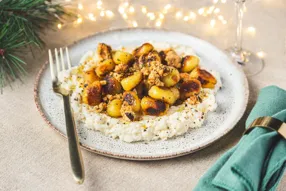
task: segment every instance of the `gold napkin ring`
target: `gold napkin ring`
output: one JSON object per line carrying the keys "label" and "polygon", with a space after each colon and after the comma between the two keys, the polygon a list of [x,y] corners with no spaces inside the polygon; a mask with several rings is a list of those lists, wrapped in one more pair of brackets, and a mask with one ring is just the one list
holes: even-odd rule
{"label": "gold napkin ring", "polygon": [[248,134],[250,132],[255,128],[253,127],[260,127],[269,129],[273,131],[277,131],[278,133],[279,134],[286,139],[286,123],[283,122],[283,121],[267,116],[263,117],[260,117],[256,119],[252,122],[248,128],[244,133],[244,134]]}

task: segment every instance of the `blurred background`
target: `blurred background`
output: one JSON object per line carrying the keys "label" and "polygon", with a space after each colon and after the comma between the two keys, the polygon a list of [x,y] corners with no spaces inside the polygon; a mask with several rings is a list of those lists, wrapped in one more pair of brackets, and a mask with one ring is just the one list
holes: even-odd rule
{"label": "blurred background", "polygon": [[[85,0],[64,0],[63,2],[67,4],[75,10],[78,17],[74,22],[66,23],[62,22],[57,24],[57,35],[62,35],[62,42],[70,43],[70,39],[76,40],[99,31],[119,28],[134,27],[147,27],[162,28],[189,33],[212,43],[222,49],[226,48],[233,45],[235,41],[235,32],[236,28],[235,19],[235,8],[234,4],[235,0],[202,0],[198,1],[180,0],[119,0],[99,0],[95,1]],[[281,46],[285,46],[285,35],[286,21],[279,26],[285,31],[270,30],[277,28],[276,18],[286,18],[285,7],[286,9],[285,1],[281,0],[246,0],[245,12],[243,22],[243,47],[256,53],[261,57],[265,57],[268,51],[267,46],[268,41],[264,41],[265,38],[273,38],[273,42],[276,38],[280,38],[280,44],[275,45],[281,50]],[[52,45],[56,46],[57,42],[52,42]],[[74,31],[69,33],[68,31]]]}
{"label": "blurred background", "polygon": [[[56,23],[53,29],[48,28],[42,36],[46,44],[46,49],[35,54],[28,53],[25,58],[28,75],[23,78],[23,82],[18,80],[12,83],[12,87],[5,87],[4,94],[0,96],[1,116],[0,126],[1,142],[4,147],[2,153],[6,156],[1,158],[3,174],[8,179],[3,179],[2,184],[9,186],[13,185],[14,190],[19,190],[19,188],[36,189],[42,186],[54,185],[54,190],[63,190],[67,185],[74,187],[70,174],[70,166],[66,155],[67,151],[66,141],[59,136],[55,136],[55,132],[49,128],[38,113],[35,105],[33,92],[35,79],[40,69],[48,59],[47,49],[64,47],[97,32],[118,28],[137,27],[159,28],[173,30],[191,34],[209,42],[223,50],[234,45],[236,29],[235,16],[235,0],[121,0],[60,0],[76,12],[77,16],[73,21]],[[244,124],[246,117],[255,103],[259,89],[274,84],[286,89],[285,77],[286,65],[286,0],[246,0],[243,22],[243,48],[250,50],[264,59],[265,67],[259,74],[249,77],[250,95],[249,104],[245,115],[234,130],[211,146],[194,154],[170,160],[142,163],[111,159],[84,151],[85,164],[91,168],[87,172],[88,181],[83,190],[87,190],[94,186],[119,185],[128,186],[132,185],[134,179],[127,178],[123,181],[115,177],[135,177],[141,180],[133,189],[149,184],[151,188],[156,186],[160,181],[163,190],[169,185],[173,188],[184,188],[188,190],[193,188],[203,173],[227,150],[236,144],[244,131]],[[286,177],[285,175],[278,190],[286,190]],[[152,172],[158,178],[149,180],[147,174]],[[187,172],[194,172],[192,176],[184,177]],[[175,177],[169,177],[171,173]]]}

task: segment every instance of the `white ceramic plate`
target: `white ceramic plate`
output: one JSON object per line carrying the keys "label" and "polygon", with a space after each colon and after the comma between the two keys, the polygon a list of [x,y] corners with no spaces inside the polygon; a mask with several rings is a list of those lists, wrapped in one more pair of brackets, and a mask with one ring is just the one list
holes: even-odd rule
{"label": "white ceramic plate", "polygon": [[[192,129],[184,135],[165,141],[160,140],[147,143],[142,142],[134,143],[127,143],[107,137],[99,132],[88,130],[81,124],[77,125],[80,141],[83,148],[96,153],[112,157],[133,160],[156,160],[176,157],[191,153],[203,148],[220,138],[231,130],[242,116],[245,110],[248,99],[248,86],[246,78],[243,72],[234,64],[229,59],[223,52],[212,45],[200,39],[183,33],[154,29],[122,29],[113,31],[101,32],[75,43],[69,47],[72,65],[77,65],[81,57],[89,50],[95,50],[99,42],[103,42],[115,47],[122,46],[137,46],[147,41],[162,42],[167,42],[172,44],[185,45],[192,47],[201,58],[203,65],[220,73],[223,85],[222,89],[218,92],[217,96],[218,107],[216,111],[209,113],[203,126],[198,129]],[[39,73],[35,86],[35,100],[39,111],[49,125],[63,136],[66,136],[65,125],[61,98],[54,94],[51,87],[51,81],[49,68],[47,62]]]}

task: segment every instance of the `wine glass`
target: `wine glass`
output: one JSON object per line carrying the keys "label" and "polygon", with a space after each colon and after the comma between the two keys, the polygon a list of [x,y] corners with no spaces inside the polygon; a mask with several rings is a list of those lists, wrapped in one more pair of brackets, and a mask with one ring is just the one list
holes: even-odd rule
{"label": "wine glass", "polygon": [[226,50],[229,55],[231,56],[233,60],[241,66],[247,76],[251,76],[256,74],[260,72],[263,68],[263,60],[260,58],[255,54],[242,48],[242,21],[244,12],[243,9],[246,0],[235,0],[236,18],[236,26],[237,24],[236,31],[236,42],[234,47],[231,47]]}

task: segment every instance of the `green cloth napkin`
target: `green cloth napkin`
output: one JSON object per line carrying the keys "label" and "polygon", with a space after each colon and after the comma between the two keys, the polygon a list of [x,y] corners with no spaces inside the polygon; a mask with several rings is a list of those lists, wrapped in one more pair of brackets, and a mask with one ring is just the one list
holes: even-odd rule
{"label": "green cloth napkin", "polygon": [[[283,175],[286,165],[286,140],[279,135],[276,131],[271,131],[267,129],[257,127],[248,134],[243,136],[237,145],[225,153],[206,173],[200,180],[194,191],[213,191],[220,190],[243,191],[245,190],[252,191],[276,190],[277,186]],[[275,86],[268,86],[261,90],[256,104],[252,110],[246,122],[246,128],[255,119],[262,116],[270,116],[286,122],[286,91]]]}

